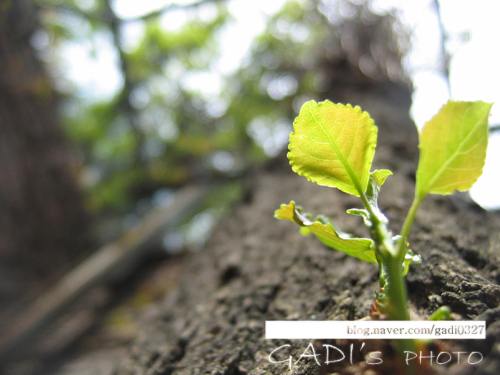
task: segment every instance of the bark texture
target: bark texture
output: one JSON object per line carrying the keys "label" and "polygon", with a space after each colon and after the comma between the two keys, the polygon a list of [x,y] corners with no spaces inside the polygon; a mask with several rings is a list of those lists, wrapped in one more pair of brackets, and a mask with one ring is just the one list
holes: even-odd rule
{"label": "bark texture", "polygon": [[[386,362],[385,366],[374,367],[352,366],[346,361],[326,371],[311,359],[299,361],[289,373],[287,363],[275,364],[269,362],[268,357],[272,350],[284,344],[292,345],[275,358],[285,360],[292,354],[295,361],[306,348],[308,341],[264,340],[264,321],[281,319],[318,320],[358,319],[368,315],[378,286],[378,271],[376,265],[364,263],[327,248],[313,237],[302,237],[293,223],[274,220],[273,213],[281,204],[294,200],[312,215],[322,213],[334,219],[341,229],[362,237],[368,235],[359,218],[345,214],[346,209],[360,206],[358,199],[329,188],[319,186],[293,173],[283,154],[271,166],[251,176],[247,196],[219,226],[206,249],[187,261],[178,288],[157,307],[156,316],[140,335],[129,356],[115,372],[121,375],[153,375],[222,374],[229,375],[345,373],[399,374],[402,370]],[[410,239],[412,248],[423,257],[422,265],[413,265],[407,279],[413,315],[424,318],[445,303],[465,319],[485,318],[489,323],[487,340],[449,341],[445,347],[467,351],[480,351],[485,358],[481,363],[472,366],[454,361],[452,367],[441,366],[435,371],[454,374],[496,374],[500,365],[500,335],[499,240],[500,215],[484,211],[463,195],[448,197],[428,197],[419,212]],[[395,173],[386,182],[380,196],[380,206],[390,219],[394,234],[398,232],[412,199],[417,156],[417,131],[408,116],[410,90],[402,85],[344,92],[344,99],[369,111],[379,128],[379,142],[374,168],[389,168]],[[377,350],[393,350],[385,343],[379,343]]]}
{"label": "bark texture", "polygon": [[31,2],[25,0],[0,0],[0,307],[1,311],[51,283],[79,257],[88,245],[86,228],[87,221],[72,170],[71,154],[57,119],[56,101],[53,95],[50,82],[34,52],[30,39],[37,26]]}
{"label": "bark texture", "polygon": [[[128,357],[117,367],[116,375],[179,375],[218,374],[223,375],[298,374],[403,374],[405,370],[394,361],[394,350],[389,343],[370,340],[364,353],[359,351],[359,342],[335,341],[337,346],[348,350],[351,343],[358,349],[352,366],[347,360],[330,367],[320,366],[310,357],[295,362],[307,347],[308,341],[264,340],[265,320],[355,320],[367,316],[379,286],[377,266],[359,261],[327,248],[313,237],[302,237],[293,223],[274,220],[273,213],[282,204],[293,200],[313,215],[321,213],[331,217],[341,229],[357,236],[369,236],[360,218],[344,213],[349,208],[361,207],[360,201],[337,190],[319,186],[293,173],[284,154],[266,168],[255,172],[248,180],[248,190],[245,198],[219,226],[205,250],[192,256],[185,264],[178,287],[157,308],[155,316],[139,336]],[[500,365],[500,300],[499,239],[500,215],[482,210],[463,194],[450,197],[428,197],[419,211],[410,238],[411,248],[423,256],[423,264],[413,266],[407,278],[412,315],[423,319],[444,303],[465,319],[485,318],[489,323],[487,340],[453,341],[435,344],[434,351],[479,351],[485,358],[475,366],[453,360],[449,365],[423,369],[428,373],[473,374],[496,374]],[[332,58],[328,53],[324,72],[331,84],[321,99],[358,105],[373,117],[379,129],[378,145],[373,169],[387,168],[395,172],[384,185],[380,197],[380,207],[390,219],[393,232],[398,234],[413,197],[418,154],[416,129],[408,114],[411,102],[411,89],[406,84],[394,82],[401,73],[399,50],[388,33],[377,33],[376,23],[354,22],[339,25],[342,50],[336,48]],[[361,70],[363,56],[370,56],[379,48],[380,73],[369,76]],[[383,366],[370,366],[363,362],[363,356],[373,349],[382,351],[385,359]],[[290,372],[287,363],[270,363],[268,356],[273,350],[284,344],[291,344],[274,359],[285,360],[291,355],[295,358]],[[393,30],[389,23],[382,31]]]}

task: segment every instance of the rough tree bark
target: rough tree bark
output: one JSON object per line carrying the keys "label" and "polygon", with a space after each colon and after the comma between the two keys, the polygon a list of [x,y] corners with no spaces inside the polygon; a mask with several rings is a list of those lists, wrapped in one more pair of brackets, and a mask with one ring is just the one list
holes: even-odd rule
{"label": "rough tree bark", "polygon": [[[178,288],[158,306],[155,317],[143,331],[127,358],[117,369],[116,375],[218,374],[233,375],[343,373],[400,374],[388,360],[383,367],[350,366],[347,360],[327,369],[318,366],[311,358],[299,361],[289,373],[287,363],[275,364],[269,362],[268,355],[274,349],[287,343],[292,345],[278,358],[286,360],[288,355],[299,356],[307,346],[308,341],[264,340],[264,321],[281,319],[318,320],[359,319],[368,315],[378,287],[378,271],[375,265],[362,262],[326,248],[314,237],[302,237],[292,223],[275,221],[273,213],[281,204],[294,200],[312,214],[325,213],[344,230],[359,236],[368,236],[358,217],[345,214],[346,209],[361,206],[358,200],[337,190],[318,186],[291,172],[284,154],[266,168],[255,172],[249,179],[248,193],[227,219],[221,222],[206,249],[187,260]],[[423,319],[442,305],[448,305],[465,319],[482,319],[488,322],[487,340],[449,341],[440,350],[480,351],[485,359],[473,367],[464,362],[439,367],[437,372],[453,374],[496,374],[500,366],[500,286],[500,261],[499,214],[482,210],[464,194],[448,197],[428,197],[419,212],[410,238],[411,247],[424,258],[421,265],[413,265],[407,278],[412,314]],[[365,77],[359,85],[359,72],[355,68],[334,75],[342,77],[345,85],[335,85],[325,98],[359,105],[371,114],[379,128],[379,139],[374,168],[389,168],[395,173],[385,184],[380,197],[380,206],[390,219],[393,232],[398,233],[412,200],[418,154],[416,129],[408,114],[411,95],[410,87],[385,80],[371,81]],[[377,350],[391,350],[381,342]]]}
{"label": "rough tree bark", "polygon": [[72,169],[71,154],[57,119],[56,103],[49,80],[36,56],[30,43],[30,39],[37,26],[31,2],[25,0],[0,0],[0,307],[0,311],[17,302],[50,283],[80,257],[88,245],[87,220]]}
{"label": "rough tree bark", "polygon": [[[291,172],[284,154],[271,167],[255,174],[246,198],[219,227],[205,251],[192,257],[186,265],[177,291],[168,296],[157,312],[157,316],[140,336],[128,359],[120,368],[117,374],[227,374],[275,374],[288,373],[287,364],[275,365],[268,361],[269,352],[287,342],[264,340],[264,321],[276,319],[358,319],[368,315],[378,284],[377,267],[329,250],[312,237],[302,237],[292,223],[275,221],[273,211],[281,204],[294,200],[310,213],[323,213],[333,218],[341,228],[357,235],[365,235],[357,218],[345,214],[346,209],[360,206],[357,200],[336,190],[318,186]],[[499,365],[498,334],[500,313],[499,260],[500,241],[498,234],[500,214],[484,211],[463,196],[428,198],[419,213],[411,237],[411,247],[423,256],[423,264],[413,266],[407,278],[413,314],[426,317],[444,303],[466,319],[484,318],[489,322],[488,339],[452,344],[469,352],[479,350],[486,358],[477,366],[455,366],[446,370],[450,374],[493,374]],[[387,181],[381,196],[381,207],[390,218],[395,232],[400,228],[412,198],[417,155],[416,128],[408,117],[409,91],[400,87],[400,91],[384,92],[375,90],[357,94],[350,100],[371,113],[379,127],[379,146],[376,154],[375,167],[392,169],[395,175]],[[302,361],[293,368],[292,374],[315,374],[320,368],[312,361]],[[282,359],[291,354],[297,356],[307,347],[307,342],[294,341]],[[387,368],[373,369],[391,373]]]}

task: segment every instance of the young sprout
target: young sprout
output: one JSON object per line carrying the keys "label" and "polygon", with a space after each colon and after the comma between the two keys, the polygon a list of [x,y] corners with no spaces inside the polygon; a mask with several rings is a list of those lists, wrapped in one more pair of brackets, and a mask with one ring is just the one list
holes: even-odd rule
{"label": "young sprout", "polygon": [[[349,214],[361,216],[365,225],[369,227],[371,238],[354,238],[338,229],[329,219],[312,219],[292,202],[282,205],[275,213],[275,218],[290,220],[301,226],[301,232],[306,235],[312,233],[327,246],[359,259],[379,265],[380,287],[375,304],[381,313],[391,320],[409,320],[406,287],[403,279],[412,262],[421,263],[421,257],[408,248],[408,236],[418,208],[427,194],[451,194],[456,190],[465,191],[471,188],[481,174],[485,159],[488,140],[488,117],[492,104],[480,101],[470,102],[449,100],[434,117],[425,124],[419,135],[420,158],[416,175],[415,197],[399,235],[395,236],[388,230],[388,219],[378,207],[378,196],[386,178],[393,173],[387,170],[370,171],[377,141],[377,128],[368,113],[350,105],[336,104],[329,101],[320,102],[310,101],[304,104],[294,123],[294,131],[290,135],[288,159],[295,172],[320,185],[337,188],[346,193],[360,197],[364,207],[347,210]],[[437,315],[447,315],[440,311]]]}

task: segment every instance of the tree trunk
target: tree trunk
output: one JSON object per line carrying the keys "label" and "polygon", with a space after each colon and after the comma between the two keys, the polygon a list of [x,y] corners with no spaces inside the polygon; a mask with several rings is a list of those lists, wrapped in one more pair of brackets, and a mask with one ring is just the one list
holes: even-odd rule
{"label": "tree trunk", "polygon": [[[332,218],[342,230],[364,237],[369,236],[359,217],[346,214],[344,210],[361,206],[360,200],[336,190],[316,185],[293,173],[284,153],[266,168],[250,176],[247,196],[218,227],[204,252],[194,255],[186,262],[178,288],[159,305],[155,316],[139,337],[127,359],[118,367],[116,375],[221,374],[227,375],[364,373],[377,374],[403,374],[391,360],[389,344],[368,340],[376,350],[384,350],[384,366],[369,366],[356,354],[358,366],[351,366],[348,359],[333,366],[318,366],[312,358],[304,358],[295,363],[309,343],[303,340],[265,340],[263,323],[267,320],[354,320],[368,316],[379,286],[377,266],[359,261],[327,248],[313,237],[302,237],[294,223],[274,220],[273,211],[292,200],[314,215],[322,213]],[[499,214],[482,210],[464,194],[448,197],[427,197],[418,214],[410,238],[411,248],[423,258],[422,265],[412,265],[407,280],[412,315],[423,320],[443,304],[467,320],[479,318],[488,322],[487,340],[449,341],[434,350],[480,352],[485,358],[475,366],[463,360],[458,365],[456,359],[436,370],[441,373],[460,374],[496,374],[500,365],[500,299]],[[331,71],[332,76],[342,78],[343,85],[334,85],[324,99],[357,105],[370,113],[379,129],[378,145],[373,169],[387,168],[395,172],[384,185],[380,197],[380,207],[390,219],[393,232],[398,233],[413,198],[418,154],[416,129],[408,114],[411,102],[411,91],[408,86],[385,80],[371,81],[360,72],[358,64],[347,58],[335,68],[350,67],[347,71]],[[274,358],[286,361],[278,364],[269,362],[269,353],[285,343],[291,345]],[[290,373],[287,359],[294,356]],[[336,344],[347,346],[345,341]]]}
{"label": "tree trunk", "polygon": [[30,44],[30,39],[37,26],[31,2],[24,0],[0,0],[0,305],[3,309],[45,287],[65,270],[87,247],[87,220],[72,170],[72,156],[64,137],[57,117],[56,102],[48,79]]}
{"label": "tree trunk", "polygon": [[[359,218],[345,214],[346,209],[361,206],[357,198],[312,183],[291,172],[284,153],[268,168],[254,175],[246,198],[218,228],[210,243],[203,253],[195,255],[187,262],[177,291],[168,296],[158,310],[157,315],[136,342],[129,357],[120,367],[117,374],[178,374],[288,374],[288,363],[271,364],[268,357],[272,350],[287,343],[292,345],[277,358],[284,361],[292,354],[295,362],[307,346],[308,341],[264,340],[264,321],[269,320],[318,320],[359,319],[368,315],[378,287],[378,271],[376,265],[365,263],[327,248],[313,237],[302,237],[291,222],[279,222],[273,218],[273,212],[281,204],[294,200],[308,212],[328,215],[344,230],[359,236],[368,236]],[[492,374],[500,368],[498,346],[494,344],[500,324],[499,252],[500,246],[498,232],[500,217],[497,213],[483,211],[466,196],[428,197],[418,215],[410,239],[412,248],[423,257],[422,265],[413,265],[407,277],[412,314],[424,318],[444,303],[466,319],[484,318],[489,324],[487,340],[447,341],[454,351],[480,351],[485,359],[474,367],[463,361],[450,367],[441,366],[443,372],[457,374]],[[410,91],[407,87],[395,85],[344,94],[347,101],[360,106],[371,114],[379,128],[379,143],[374,168],[389,168],[395,173],[384,185],[380,199],[381,207],[389,217],[394,233],[398,232],[413,197],[414,176],[418,154],[416,128],[408,116]],[[345,361],[342,367],[331,368],[325,371],[310,358],[294,364],[291,374],[352,373],[356,371]],[[373,367],[372,374],[397,374],[398,370],[387,366]]]}

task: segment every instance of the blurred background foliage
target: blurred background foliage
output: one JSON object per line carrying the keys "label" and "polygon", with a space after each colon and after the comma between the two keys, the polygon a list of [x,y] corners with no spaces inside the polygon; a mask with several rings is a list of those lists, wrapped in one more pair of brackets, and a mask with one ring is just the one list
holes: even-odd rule
{"label": "blurred background foliage", "polygon": [[[369,1],[288,1],[278,13],[268,16],[265,31],[255,39],[238,69],[223,69],[221,59],[227,54],[219,40],[235,20],[228,8],[228,1],[211,0],[165,4],[162,8],[133,17],[121,18],[113,0],[34,0],[42,27],[32,38],[32,44],[50,68],[55,88],[62,99],[61,112],[65,131],[77,151],[77,176],[85,193],[87,210],[99,217],[119,217],[127,225],[154,204],[170,199],[175,190],[188,184],[210,182],[241,176],[253,166],[275,156],[286,146],[294,117],[307,99],[343,101],[335,92],[338,86],[367,89],[376,82],[408,84],[401,68],[401,59],[408,47],[408,36],[394,16],[372,13]],[[116,73],[98,74],[110,87],[103,93],[91,86],[78,84],[79,76],[87,76],[100,69],[99,65],[105,55],[114,62]],[[169,12],[183,15],[184,22],[173,28],[164,20]],[[74,64],[80,57],[95,61],[96,67]],[[346,77],[355,76],[357,82],[345,82]]]}

